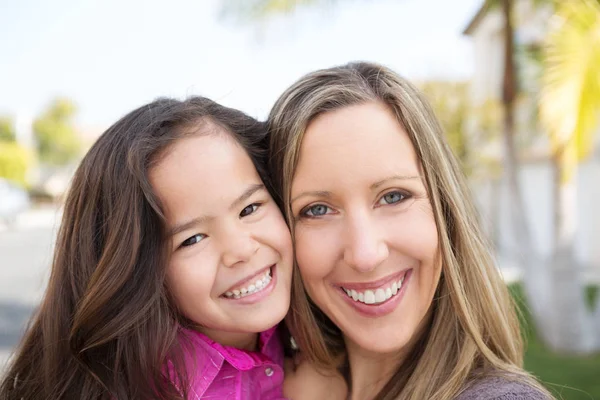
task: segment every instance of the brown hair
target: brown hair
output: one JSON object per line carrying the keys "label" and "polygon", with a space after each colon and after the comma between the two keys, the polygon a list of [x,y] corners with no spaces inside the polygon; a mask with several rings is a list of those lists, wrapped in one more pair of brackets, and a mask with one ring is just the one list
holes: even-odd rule
{"label": "brown hair", "polygon": [[[56,245],[50,280],[43,300],[0,386],[0,399],[185,399],[188,379],[183,362],[184,344],[177,335],[180,318],[170,300],[165,285],[165,275],[169,254],[165,237],[165,223],[160,204],[149,183],[147,173],[159,154],[175,141],[186,135],[205,133],[217,127],[231,135],[248,153],[261,177],[265,179],[266,130],[263,124],[239,111],[222,106],[206,98],[193,97],[184,101],[160,99],[132,111],[103,133],[84,158],[76,172],[66,200],[62,221]],[[170,374],[167,362],[173,366]]]}
{"label": "brown hair", "polygon": [[[523,380],[544,391],[542,387],[521,368],[523,351],[518,321],[509,293],[495,266],[489,245],[485,240],[464,176],[444,137],[442,130],[427,101],[415,87],[392,71],[380,65],[360,62],[313,72],[303,77],[284,92],[273,107],[268,122],[270,137],[270,172],[282,208],[294,235],[293,218],[290,205],[291,188],[303,137],[310,122],[320,114],[352,105],[378,101],[389,107],[408,134],[420,161],[437,228],[443,265],[442,273],[432,305],[430,324],[414,341],[409,354],[380,392],[376,399],[444,400],[455,397],[469,381],[480,375],[499,372],[515,379]],[[299,346],[313,363],[326,368],[340,368],[346,352],[341,330],[314,304],[305,291],[297,266],[294,270],[291,307],[287,322]]]}

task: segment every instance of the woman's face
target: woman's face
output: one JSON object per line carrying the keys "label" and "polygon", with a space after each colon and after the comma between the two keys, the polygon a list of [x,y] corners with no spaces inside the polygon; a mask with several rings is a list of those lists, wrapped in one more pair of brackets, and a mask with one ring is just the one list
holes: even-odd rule
{"label": "woman's face", "polygon": [[440,277],[441,269],[438,254],[438,235],[420,164],[408,135],[390,110],[384,104],[373,102],[343,108],[320,115],[308,125],[301,147],[299,161],[292,184],[291,204],[295,221],[296,257],[307,291],[314,302],[342,331],[348,344],[376,353],[394,352],[404,348],[424,322]]}

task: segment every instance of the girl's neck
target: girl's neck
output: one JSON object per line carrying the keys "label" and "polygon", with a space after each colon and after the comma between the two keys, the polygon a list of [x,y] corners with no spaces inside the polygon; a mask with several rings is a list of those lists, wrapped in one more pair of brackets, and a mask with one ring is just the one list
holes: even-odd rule
{"label": "girl's neck", "polygon": [[202,333],[211,339],[225,346],[233,347],[250,351],[258,351],[259,333],[228,332],[218,330],[210,329],[203,327],[194,327],[194,329]]}
{"label": "girl's neck", "polygon": [[386,354],[369,352],[349,340],[345,340],[350,368],[351,387],[350,400],[362,399],[361,400],[374,398],[389,380],[402,362],[404,356],[404,352],[395,352]]}

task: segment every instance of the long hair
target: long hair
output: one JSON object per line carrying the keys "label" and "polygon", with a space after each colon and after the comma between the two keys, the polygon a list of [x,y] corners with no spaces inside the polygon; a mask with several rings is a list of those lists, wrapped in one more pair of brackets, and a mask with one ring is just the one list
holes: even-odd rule
{"label": "long hair", "polygon": [[187,399],[186,387],[189,381],[183,360],[186,344],[177,332],[181,320],[164,284],[169,254],[164,217],[158,198],[152,191],[147,172],[171,143],[187,135],[204,134],[217,128],[231,135],[247,152],[262,178],[266,181],[266,130],[263,124],[237,110],[227,108],[203,97],[193,97],[184,101],[160,99],[132,111],[103,133],[85,156],[75,174],[64,207],[64,212],[56,244],[50,280],[42,302],[12,361],[0,386],[0,400],[89,399]]}
{"label": "long hair", "polygon": [[[298,162],[303,135],[311,121],[320,114],[352,105],[374,102],[383,103],[392,111],[409,136],[420,162],[437,226],[441,258],[443,262],[442,273],[431,307],[430,324],[413,341],[409,354],[375,399],[443,400],[453,398],[471,381],[482,375],[499,372],[515,379],[523,380],[542,390],[541,386],[522,369],[523,346],[518,321],[509,293],[495,266],[489,244],[485,240],[465,178],[444,137],[441,127],[424,97],[415,87],[392,71],[380,65],[360,62],[313,72],[303,77],[284,92],[274,105],[268,120],[270,139],[270,170],[275,190],[293,235],[294,231],[290,202],[292,182]],[[291,308],[287,321],[300,348],[313,363],[325,368],[341,368],[345,359],[345,347],[340,329],[314,304],[305,291],[297,265],[294,269]]]}

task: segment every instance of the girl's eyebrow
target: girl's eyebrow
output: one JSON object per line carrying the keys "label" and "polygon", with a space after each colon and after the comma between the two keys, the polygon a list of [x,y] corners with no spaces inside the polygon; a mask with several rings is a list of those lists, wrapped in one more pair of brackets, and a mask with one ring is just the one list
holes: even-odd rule
{"label": "girl's eyebrow", "polygon": [[245,191],[236,199],[233,201],[229,208],[230,211],[238,207],[255,193],[260,190],[265,189],[265,188],[264,184],[260,183],[259,184],[255,184],[249,185]]}
{"label": "girl's eyebrow", "polygon": [[[197,225],[201,225],[215,218],[211,216],[199,216],[184,222],[176,225],[169,231],[168,235],[169,237],[173,236],[190,228]],[[260,190],[265,189],[264,184],[260,183],[261,184],[252,184],[247,187],[242,194],[235,199],[229,207],[230,212],[237,207],[249,198],[255,193]]]}

